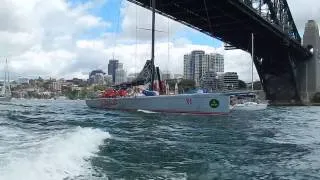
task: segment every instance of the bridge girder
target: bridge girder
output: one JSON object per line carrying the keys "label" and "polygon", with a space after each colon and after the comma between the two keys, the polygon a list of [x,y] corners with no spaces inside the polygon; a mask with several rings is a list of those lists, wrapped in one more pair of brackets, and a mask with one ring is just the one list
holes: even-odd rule
{"label": "bridge girder", "polygon": [[280,29],[284,32],[291,38],[301,43],[301,38],[299,34],[291,13],[290,9],[286,0],[240,0],[244,3],[255,10],[259,15],[263,17],[267,20],[272,24]]}

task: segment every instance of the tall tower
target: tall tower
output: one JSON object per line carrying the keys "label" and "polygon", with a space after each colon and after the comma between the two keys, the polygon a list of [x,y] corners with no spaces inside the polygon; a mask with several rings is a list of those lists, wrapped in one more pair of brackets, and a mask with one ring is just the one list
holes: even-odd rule
{"label": "tall tower", "polygon": [[206,56],[204,51],[200,51],[196,50],[198,51],[192,51],[191,53],[191,57],[194,63],[194,79],[197,87],[198,86],[200,85],[200,80],[203,74],[203,70],[202,65],[204,61],[205,63],[205,61],[207,57],[208,56]]}
{"label": "tall tower", "polygon": [[108,75],[112,75],[112,82],[115,83],[115,77],[116,69],[118,69],[119,63],[119,61],[117,60],[111,59],[113,60],[109,60],[108,69]]}
{"label": "tall tower", "polygon": [[310,20],[306,23],[305,27],[305,31],[303,37],[303,46],[308,47],[312,47],[314,56],[303,64],[300,64],[298,68],[298,72],[299,88],[301,96],[303,100],[309,102],[309,100],[313,97],[316,92],[320,92],[320,41],[318,24],[314,20]]}
{"label": "tall tower", "polygon": [[224,72],[224,56],[221,54],[215,53],[211,53],[209,56],[208,70],[211,70],[215,72]]}
{"label": "tall tower", "polygon": [[192,68],[191,70],[192,65],[191,56],[189,54],[185,54],[184,57],[184,71],[183,76],[184,74],[184,79],[193,79],[192,74]]}

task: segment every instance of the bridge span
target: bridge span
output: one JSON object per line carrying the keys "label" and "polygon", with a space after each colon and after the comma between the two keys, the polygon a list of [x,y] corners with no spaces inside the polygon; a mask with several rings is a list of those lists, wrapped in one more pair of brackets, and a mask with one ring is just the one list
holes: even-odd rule
{"label": "bridge span", "polygon": [[[251,33],[255,36],[254,41],[255,51],[254,62],[266,95],[267,99],[274,103],[297,103],[301,102],[297,79],[297,67],[302,63],[312,56],[309,50],[301,45],[301,39],[286,0],[156,0],[156,12],[195,29],[244,51],[251,52]],[[151,10],[150,0],[128,0],[128,1]]]}

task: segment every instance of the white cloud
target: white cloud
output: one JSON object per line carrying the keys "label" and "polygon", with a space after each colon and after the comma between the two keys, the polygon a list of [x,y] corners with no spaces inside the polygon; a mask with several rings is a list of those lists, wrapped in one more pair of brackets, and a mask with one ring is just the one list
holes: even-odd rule
{"label": "white cloud", "polygon": [[[151,29],[151,19],[152,15],[150,10],[135,5],[126,1],[123,1],[121,11],[122,22],[121,22],[120,26],[123,32],[120,36],[125,40],[131,40],[136,38],[140,41],[150,41],[151,35],[151,31],[147,29]],[[156,37],[159,42],[163,40],[167,41],[168,33],[170,38],[171,37],[180,30],[188,28],[183,25],[177,22],[158,14],[156,14],[156,18],[155,29],[159,32],[156,32]]]}
{"label": "white cloud", "polygon": [[28,0],[20,1],[2,0],[1,4],[0,13],[0,57],[9,57],[10,63],[11,71],[16,72],[20,75],[26,76],[31,75],[40,75],[57,76],[70,73],[61,71],[69,64],[73,64],[78,56],[77,51],[77,42],[81,35],[96,28],[105,28],[111,25],[109,22],[105,22],[101,17],[97,17],[89,13],[90,8],[96,7],[96,5],[101,5],[104,1],[99,0],[75,5],[69,4],[64,0],[47,1],[45,0]]}
{"label": "white cloud", "polygon": [[320,5],[319,0],[287,0],[288,4],[290,8],[291,12],[296,24],[301,36],[303,35],[305,23],[309,20],[313,19],[320,23]]}
{"label": "white cloud", "polygon": [[[203,50],[207,53],[220,53],[225,55],[225,67],[227,71],[238,72],[241,78],[247,81],[251,80],[251,57],[249,54],[240,50],[226,51],[222,48],[214,48],[202,45],[192,45],[191,43],[181,44],[185,39],[169,43],[163,42],[156,43],[155,48],[156,49],[155,56],[155,64],[163,71],[169,71],[173,73],[183,73],[183,55],[197,49]],[[101,41],[91,40],[93,41],[84,41],[78,42],[79,46],[86,49],[90,49],[90,53],[82,53],[75,62],[75,64],[70,65],[70,69],[77,66],[82,72],[85,70],[91,70],[87,67],[94,68],[100,68],[106,70],[107,68],[107,61],[113,57],[113,55],[122,62],[129,73],[139,72],[143,66],[146,60],[150,59],[151,55],[151,47],[150,43],[130,44],[119,44],[113,48],[109,48]],[[255,73],[255,79],[258,79],[256,72]]]}

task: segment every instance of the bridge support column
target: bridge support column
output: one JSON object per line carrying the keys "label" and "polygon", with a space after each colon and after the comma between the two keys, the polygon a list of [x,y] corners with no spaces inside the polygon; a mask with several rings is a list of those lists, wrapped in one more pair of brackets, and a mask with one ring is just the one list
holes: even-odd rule
{"label": "bridge support column", "polygon": [[302,100],[307,104],[309,104],[312,99],[317,92],[320,92],[320,41],[318,25],[314,20],[310,20],[306,23],[305,28],[305,32],[303,38],[303,45],[309,49],[312,49],[313,53],[313,56],[309,59],[298,64],[298,68],[297,69],[299,89],[301,96]]}
{"label": "bridge support column", "polygon": [[276,105],[297,105],[301,104],[301,101],[297,85],[294,61],[289,54],[285,54],[289,51],[278,51],[278,52],[270,55],[266,58],[260,60],[256,58],[255,61],[256,67],[260,77],[263,86],[266,93],[267,100],[270,100],[270,103]]}

